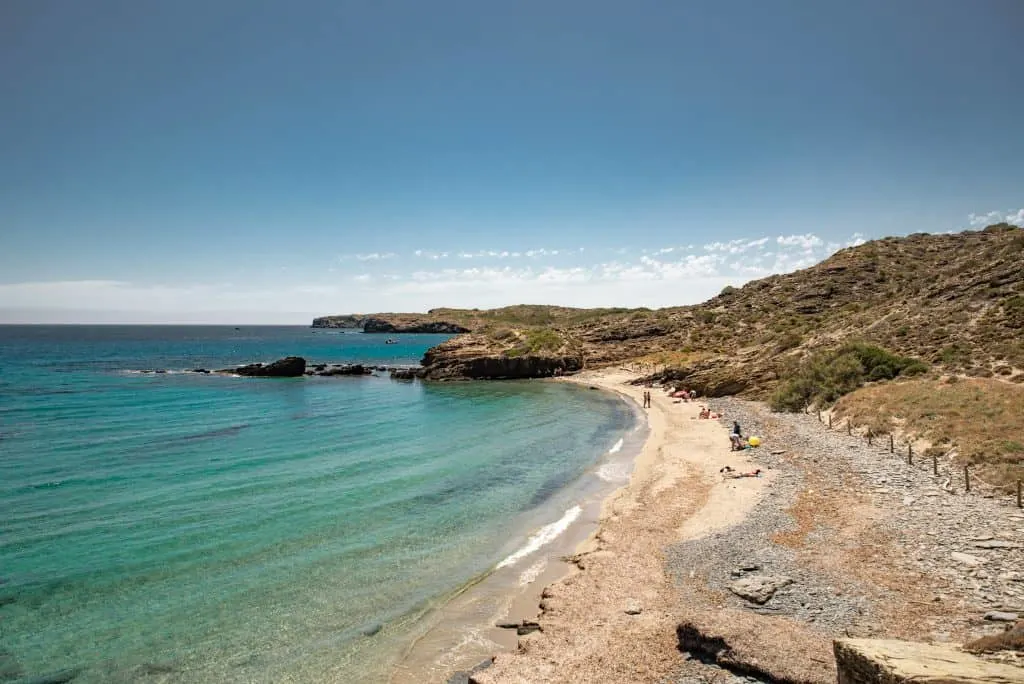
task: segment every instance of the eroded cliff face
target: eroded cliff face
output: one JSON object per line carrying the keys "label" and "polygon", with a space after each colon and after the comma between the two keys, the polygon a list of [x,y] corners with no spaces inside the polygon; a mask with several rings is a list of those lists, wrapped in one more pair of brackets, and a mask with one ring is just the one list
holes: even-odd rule
{"label": "eroded cliff face", "polygon": [[424,367],[423,376],[429,379],[441,380],[454,379],[516,379],[550,377],[583,369],[583,356],[569,353],[546,353],[542,352],[508,355],[508,350],[489,336],[476,334],[466,334],[454,338],[427,351],[422,361]]}
{"label": "eroded cliff face", "polygon": [[469,332],[469,329],[455,323],[447,321],[424,320],[404,323],[373,317],[369,317],[362,320],[362,325],[364,333],[426,333],[449,334],[460,334]]}

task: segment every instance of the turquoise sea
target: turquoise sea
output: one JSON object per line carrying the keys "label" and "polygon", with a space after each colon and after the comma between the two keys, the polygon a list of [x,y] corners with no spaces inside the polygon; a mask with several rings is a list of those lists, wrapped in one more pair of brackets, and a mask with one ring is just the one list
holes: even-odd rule
{"label": "turquoise sea", "polygon": [[582,485],[637,424],[633,409],[615,397],[557,382],[423,383],[376,377],[252,379],[181,372],[193,368],[222,368],[295,354],[321,362],[414,363],[445,336],[404,335],[388,346],[382,336],[295,327],[0,326],[0,682],[58,674],[74,682],[380,682],[421,618],[456,590],[502,564],[526,562],[539,525],[558,520]]}

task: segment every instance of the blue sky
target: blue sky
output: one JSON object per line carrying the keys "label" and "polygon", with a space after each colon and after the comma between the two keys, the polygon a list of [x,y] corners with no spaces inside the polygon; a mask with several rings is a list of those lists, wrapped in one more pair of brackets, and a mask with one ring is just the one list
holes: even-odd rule
{"label": "blue sky", "polygon": [[311,314],[521,303],[658,306],[698,302],[726,285],[807,265],[844,246],[883,235],[960,230],[996,217],[1024,223],[1024,41],[1024,2],[993,0],[622,2],[605,1],[441,2],[110,1],[7,0],[0,4],[0,321],[306,322]]}

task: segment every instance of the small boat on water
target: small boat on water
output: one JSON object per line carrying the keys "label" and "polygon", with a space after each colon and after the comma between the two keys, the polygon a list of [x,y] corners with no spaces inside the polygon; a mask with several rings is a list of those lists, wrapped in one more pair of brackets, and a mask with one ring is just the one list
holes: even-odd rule
{"label": "small boat on water", "polygon": [[399,341],[393,338],[389,338],[385,340],[385,344],[397,344],[398,342]]}

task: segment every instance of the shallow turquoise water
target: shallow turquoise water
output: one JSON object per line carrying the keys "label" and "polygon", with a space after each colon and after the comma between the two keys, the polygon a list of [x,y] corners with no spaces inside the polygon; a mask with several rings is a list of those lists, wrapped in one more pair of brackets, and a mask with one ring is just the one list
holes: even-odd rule
{"label": "shallow turquoise water", "polygon": [[402,336],[395,346],[377,336],[295,328],[0,326],[0,680],[79,667],[76,682],[376,681],[403,636],[423,611],[521,546],[530,534],[521,521],[558,498],[634,425],[632,412],[618,399],[563,384],[543,382],[430,384],[392,381],[386,377],[249,379],[191,374],[138,374],[143,369],[219,368],[298,353],[313,361],[413,363],[444,336]]}

